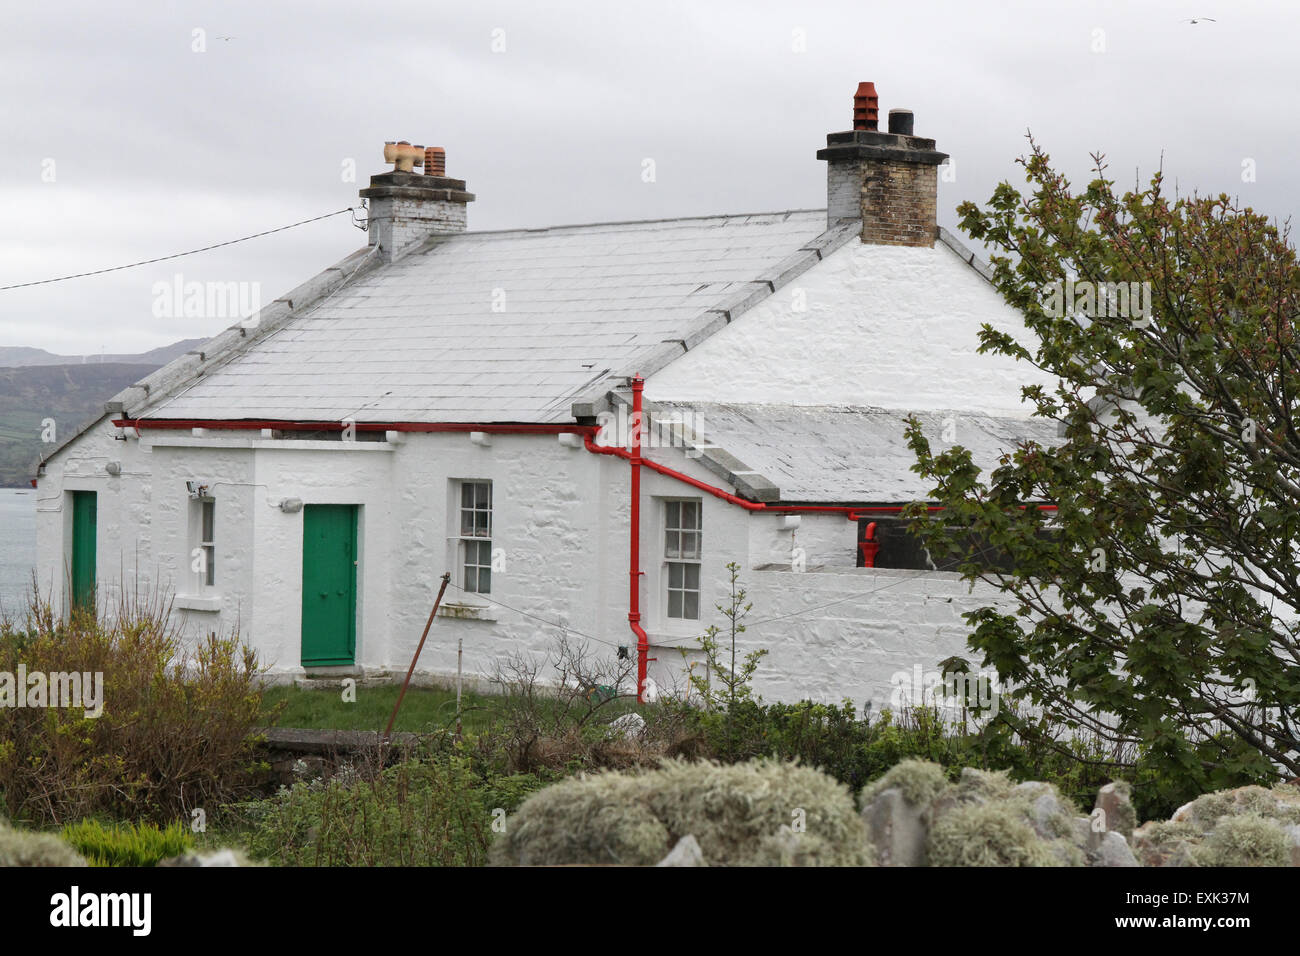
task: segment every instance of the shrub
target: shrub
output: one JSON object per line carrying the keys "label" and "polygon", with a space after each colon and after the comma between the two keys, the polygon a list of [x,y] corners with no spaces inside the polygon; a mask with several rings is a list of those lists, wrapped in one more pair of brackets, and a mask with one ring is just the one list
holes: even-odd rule
{"label": "shrub", "polygon": [[694,834],[709,865],[866,865],[870,860],[865,829],[857,815],[847,788],[813,768],[765,760],[731,765],[665,760],[658,771],[610,772],[560,782],[530,797],[507,822],[505,834],[492,845],[491,861],[499,865],[547,865],[607,863],[650,865],[658,862],[681,837]]}
{"label": "shrub", "polygon": [[191,835],[180,822],[174,822],[161,829],[150,823],[105,825],[96,820],[85,820],[63,828],[63,838],[85,858],[91,866],[114,867],[142,867],[155,866],[160,860],[185,854],[195,844]]}
{"label": "shrub", "polygon": [[1300,791],[1282,785],[1272,789],[1256,786],[1248,786],[1232,790],[1205,794],[1191,803],[1187,815],[1192,823],[1202,830],[1212,830],[1224,818],[1250,813],[1255,813],[1271,817],[1285,824],[1300,824]]}
{"label": "shrub", "polygon": [[506,836],[494,844],[491,859],[498,864],[541,865],[576,863],[651,865],[663,857],[671,846],[670,830],[638,799],[642,791],[635,777],[609,771],[591,778],[576,778],[557,783],[527,800],[517,814],[506,821]]}
{"label": "shrub", "polygon": [[494,810],[506,810],[523,798],[532,785],[525,778],[506,777],[487,787],[471,772],[468,759],[456,755],[405,761],[367,780],[357,776],[295,783],[269,798],[232,807],[248,850],[255,857],[285,866],[475,866],[485,862]]}
{"label": "shrub", "polygon": [[1202,831],[1193,824],[1185,821],[1152,821],[1135,831],[1132,842],[1136,853],[1144,859],[1148,857],[1148,850],[1152,851],[1151,859],[1163,859],[1182,845],[1195,843],[1202,835]]}
{"label": "shrub", "polygon": [[[1112,781],[1111,773],[1124,767],[1101,760],[1094,746],[1080,741],[1062,740],[1041,728],[1023,739],[1013,725],[997,719],[980,730],[965,725],[959,720],[949,720],[935,707],[911,707],[860,716],[848,699],[838,705],[809,702],[767,704],[746,698],[727,711],[706,711],[678,705],[676,715],[686,728],[698,735],[703,755],[721,760],[730,752],[745,760],[765,756],[817,767],[847,785],[855,795],[894,767],[907,760],[927,761],[941,766],[953,779],[965,768],[1003,772],[1016,781],[1049,778],[1074,802],[1092,804],[1099,786]],[[1168,813],[1173,807],[1160,800],[1142,806]]]}
{"label": "shrub", "polygon": [[928,856],[930,866],[989,866],[1008,867],[1031,866],[1056,866],[1061,862],[1038,836],[1013,805],[1002,802],[961,806],[943,815],[934,824],[929,835]]}
{"label": "shrub", "polygon": [[7,621],[0,624],[0,670],[15,673],[22,664],[28,672],[102,674],[102,715],[89,718],[84,708],[45,707],[29,708],[0,707],[0,788],[11,817],[57,824],[102,813],[121,818],[166,822],[186,815],[190,807],[214,805],[238,795],[266,765],[258,763],[252,732],[270,717],[262,712],[255,654],[232,637],[209,636],[195,647],[186,646],[170,617],[170,608],[158,601],[124,600],[115,612],[101,617],[80,611],[60,620],[47,606],[34,606],[21,627]]}
{"label": "shrub", "polygon": [[1203,866],[1290,866],[1290,839],[1281,825],[1257,812],[1249,812],[1236,816],[1224,816],[1217,823],[1213,831],[1193,854],[1195,862]]}
{"label": "shrub", "polygon": [[968,802],[982,802],[1009,798],[1014,787],[1007,771],[988,771],[971,768],[963,768],[957,782],[956,791],[958,798]]}
{"label": "shrub", "polygon": [[596,655],[587,645],[563,635],[555,639],[544,657],[517,652],[497,662],[493,682],[501,688],[492,729],[479,736],[484,746],[502,753],[504,766],[513,772],[552,771],[573,763],[583,767],[634,764],[641,758],[641,748],[611,733],[611,723],[630,709],[630,701],[635,699],[635,660]]}
{"label": "shrub", "polygon": [[86,862],[72,847],[55,835],[13,829],[0,822],[0,867],[76,867],[85,866]]}
{"label": "shrub", "polygon": [[864,791],[864,800],[887,789],[898,787],[907,802],[917,806],[927,804],[948,787],[948,781],[942,769],[938,765],[925,761],[910,759],[898,764]]}

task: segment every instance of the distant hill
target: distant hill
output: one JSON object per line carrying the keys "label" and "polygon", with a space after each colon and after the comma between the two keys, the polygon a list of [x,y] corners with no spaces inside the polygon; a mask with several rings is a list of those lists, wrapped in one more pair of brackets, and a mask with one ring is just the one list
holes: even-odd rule
{"label": "distant hill", "polygon": [[158,368],[203,343],[205,339],[197,338],[184,340],[143,353],[131,354],[100,354],[81,356],[58,355],[38,348],[16,346],[10,347],[0,346],[0,368],[24,368],[38,366],[48,366],[106,364],[151,365]]}
{"label": "distant hill", "polygon": [[37,462],[57,445],[42,442],[43,420],[54,419],[56,444],[73,435],[79,429],[103,414],[103,404],[120,391],[143,378],[167,362],[202,343],[203,339],[190,339],[134,356],[89,356],[83,364],[80,357],[57,356],[39,349],[22,347],[0,347],[0,487],[26,487],[34,475]]}
{"label": "distant hill", "polygon": [[42,454],[49,454],[56,445],[42,442],[43,419],[54,418],[56,442],[60,442],[103,413],[103,404],[118,392],[154,371],[158,366],[148,364],[95,363],[83,365],[36,366],[12,369],[0,368],[0,487],[28,486]]}

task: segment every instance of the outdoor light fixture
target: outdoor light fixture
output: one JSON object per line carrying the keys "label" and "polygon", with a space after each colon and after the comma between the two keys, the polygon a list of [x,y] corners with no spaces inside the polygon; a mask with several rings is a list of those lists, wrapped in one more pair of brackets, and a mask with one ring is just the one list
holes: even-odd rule
{"label": "outdoor light fixture", "polygon": [[291,497],[280,500],[279,507],[283,513],[290,514],[298,513],[302,510],[303,504],[301,498]]}

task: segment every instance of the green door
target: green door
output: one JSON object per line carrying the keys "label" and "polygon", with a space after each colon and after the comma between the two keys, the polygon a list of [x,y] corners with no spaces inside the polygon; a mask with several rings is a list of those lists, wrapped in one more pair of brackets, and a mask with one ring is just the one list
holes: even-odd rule
{"label": "green door", "polygon": [[71,605],[73,609],[82,608],[93,610],[95,606],[96,556],[97,536],[97,493],[92,491],[73,491],[72,496],[73,525],[72,530],[71,584]]}
{"label": "green door", "polygon": [[309,505],[303,511],[302,634],[302,665],[307,666],[353,665],[355,658],[357,566],[357,507],[352,505]]}

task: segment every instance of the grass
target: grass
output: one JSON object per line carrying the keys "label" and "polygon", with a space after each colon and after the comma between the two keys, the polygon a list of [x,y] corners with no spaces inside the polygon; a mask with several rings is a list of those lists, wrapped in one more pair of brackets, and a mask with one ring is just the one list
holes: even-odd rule
{"label": "grass", "polygon": [[185,826],[177,821],[163,828],[147,823],[114,823],[106,824],[94,819],[88,819],[76,824],[65,826],[61,832],[64,839],[94,867],[142,867],[155,866],[160,860],[184,854],[194,845],[194,839]]}
{"label": "grass", "polygon": [[[276,722],[277,726],[286,728],[384,731],[401,687],[387,685],[372,687],[357,686],[355,702],[344,702],[340,690],[311,690],[290,686],[270,687],[264,693],[264,707],[269,708],[282,701],[287,704]],[[429,733],[433,731],[455,729],[455,690],[411,687],[407,692],[394,727],[395,732]],[[495,702],[493,697],[465,691],[462,695],[462,723],[465,733],[478,733],[489,729]]]}

